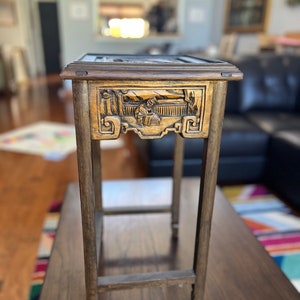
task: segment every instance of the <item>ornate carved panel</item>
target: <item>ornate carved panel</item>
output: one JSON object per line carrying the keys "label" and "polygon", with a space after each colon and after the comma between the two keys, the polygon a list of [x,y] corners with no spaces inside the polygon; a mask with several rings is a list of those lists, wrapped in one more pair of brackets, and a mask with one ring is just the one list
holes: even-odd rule
{"label": "ornate carved panel", "polygon": [[169,89],[160,87],[156,89],[144,88],[132,88],[126,89],[122,88],[94,86],[90,90],[90,97],[92,136],[93,139],[117,139],[121,133],[125,133],[131,130],[135,132],[143,139],[149,139],[160,138],[171,131],[182,134],[183,137],[190,138],[207,137],[211,106],[211,101],[210,84],[205,84],[195,87]]}

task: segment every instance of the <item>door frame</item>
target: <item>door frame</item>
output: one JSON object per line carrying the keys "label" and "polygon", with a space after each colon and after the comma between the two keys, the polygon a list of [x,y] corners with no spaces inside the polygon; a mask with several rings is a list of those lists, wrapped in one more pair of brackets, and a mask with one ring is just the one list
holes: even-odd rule
{"label": "door frame", "polygon": [[[29,0],[30,11],[31,13],[29,25],[28,30],[29,34],[32,36],[31,40],[31,45],[29,45],[30,51],[33,55],[33,59],[36,60],[34,73],[37,75],[46,75],[46,69],[44,57],[44,52],[42,38],[41,24],[40,20],[39,7],[39,3],[56,3],[59,9],[59,0]],[[58,15],[59,18],[59,12]]]}

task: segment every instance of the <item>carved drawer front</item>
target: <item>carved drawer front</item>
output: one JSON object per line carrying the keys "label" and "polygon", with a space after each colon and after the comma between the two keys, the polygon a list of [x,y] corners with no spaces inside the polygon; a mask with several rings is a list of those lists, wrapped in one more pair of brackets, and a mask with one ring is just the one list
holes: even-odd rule
{"label": "carved drawer front", "polygon": [[120,134],[132,130],[138,134],[142,139],[151,139],[160,138],[172,131],[180,134],[186,138],[204,138],[208,136],[209,121],[211,112],[211,107],[213,86],[214,82],[209,82],[197,83],[197,86],[191,86],[182,84],[177,86],[173,83],[168,86],[151,82],[143,86],[135,85],[117,84],[108,84],[105,82],[89,82],[89,89],[90,113],[92,138],[101,140],[118,138]]}

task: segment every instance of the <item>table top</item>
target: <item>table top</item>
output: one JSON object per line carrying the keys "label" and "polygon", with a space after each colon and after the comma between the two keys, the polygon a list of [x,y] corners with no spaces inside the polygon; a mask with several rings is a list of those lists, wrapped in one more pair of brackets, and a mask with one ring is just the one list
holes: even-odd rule
{"label": "table top", "polygon": [[[131,216],[107,216],[104,220],[104,242],[100,267],[101,271],[107,274],[133,273],[159,271],[163,271],[171,269],[188,269],[192,267],[192,262],[196,217],[199,182],[199,178],[183,179],[182,186],[179,238],[176,244],[171,238],[170,214],[162,214]],[[299,294],[259,243],[217,188],[214,208],[207,277],[205,299],[219,300],[234,299],[299,299]],[[79,194],[78,183],[71,183],[68,188],[61,214],[61,219],[50,260],[46,277],[42,292],[41,299],[84,299],[85,295],[84,286],[84,272]],[[104,206],[147,204],[161,204],[170,203],[171,195],[171,179],[140,179],[136,180],[108,181],[103,183],[104,201]],[[190,286],[123,291],[107,293],[107,299],[189,299],[190,291]]]}
{"label": "table top", "polygon": [[180,80],[190,80],[194,79],[199,80],[241,80],[242,74],[236,67],[229,63],[219,60],[205,59],[184,55],[140,55],[118,54],[118,55],[88,53],[67,65],[61,74],[62,79],[77,79],[81,80],[88,79],[114,79],[159,80]]}
{"label": "table top", "polygon": [[182,66],[182,64],[214,64],[223,63],[219,60],[211,59],[204,59],[190,56],[186,55],[135,55],[125,54],[121,55],[117,54],[94,54],[88,53],[79,58],[77,62],[93,62],[102,64],[106,63],[123,64],[157,64],[178,65]]}

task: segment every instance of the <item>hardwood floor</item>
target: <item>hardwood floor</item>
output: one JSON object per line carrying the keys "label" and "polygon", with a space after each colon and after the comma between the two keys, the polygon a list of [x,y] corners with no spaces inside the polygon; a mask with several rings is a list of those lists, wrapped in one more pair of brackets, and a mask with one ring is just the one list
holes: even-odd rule
{"label": "hardwood floor", "polygon": [[[41,231],[44,219],[50,203],[54,200],[62,200],[64,196],[68,183],[78,181],[77,172],[76,153],[71,154],[63,160],[58,162],[48,161],[39,156],[16,153],[4,151],[0,151],[0,295],[0,299],[7,300],[27,299]],[[39,78],[28,85],[22,87],[15,95],[0,95],[0,133],[42,120],[69,123],[73,123],[73,114],[71,96],[62,92],[60,78],[56,75]],[[136,150],[131,142],[131,136],[127,134],[124,138],[124,147],[112,150],[102,150],[103,171],[103,179],[133,178],[147,176],[136,154]]]}

